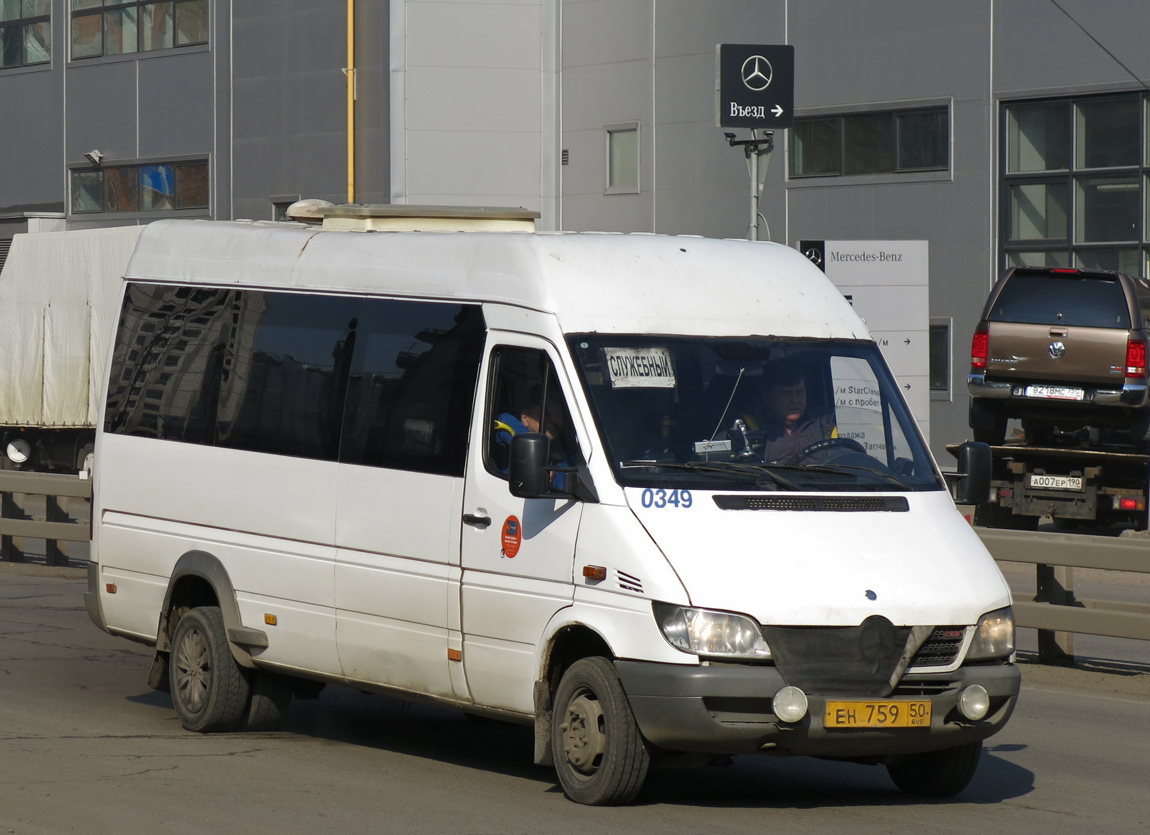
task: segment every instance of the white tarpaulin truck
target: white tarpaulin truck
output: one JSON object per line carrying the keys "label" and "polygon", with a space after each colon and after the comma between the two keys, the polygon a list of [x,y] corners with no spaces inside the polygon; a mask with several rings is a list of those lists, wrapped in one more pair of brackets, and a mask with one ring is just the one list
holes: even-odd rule
{"label": "white tarpaulin truck", "polygon": [[7,469],[76,471],[82,469],[91,450],[99,407],[100,382],[125,269],[143,226],[16,235],[0,277],[0,450],[0,467]]}

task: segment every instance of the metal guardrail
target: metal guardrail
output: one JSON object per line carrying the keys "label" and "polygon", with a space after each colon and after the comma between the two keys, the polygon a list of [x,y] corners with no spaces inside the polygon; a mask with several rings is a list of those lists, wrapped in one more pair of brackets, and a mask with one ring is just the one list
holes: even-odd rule
{"label": "metal guardrail", "polygon": [[[0,561],[23,562],[25,557],[22,539],[45,539],[45,560],[48,565],[68,565],[68,552],[60,543],[89,541],[91,536],[90,501],[92,494],[92,481],[79,476],[15,471],[0,471]],[[72,499],[86,501],[86,511],[79,520],[74,520],[70,512]],[[29,501],[29,496],[43,496],[44,511],[42,515],[29,515],[28,508],[39,501]]]}
{"label": "metal guardrail", "polygon": [[1034,564],[1037,572],[1037,595],[1015,597],[1014,610],[1017,625],[1039,629],[1039,660],[1045,662],[1060,663],[1073,659],[1072,644],[1058,636],[1067,633],[1150,640],[1150,605],[1078,598],[1074,595],[1071,568],[1082,568],[1150,574],[1150,537],[1108,537],[1058,533],[1039,533],[977,527],[976,532],[997,561]]}

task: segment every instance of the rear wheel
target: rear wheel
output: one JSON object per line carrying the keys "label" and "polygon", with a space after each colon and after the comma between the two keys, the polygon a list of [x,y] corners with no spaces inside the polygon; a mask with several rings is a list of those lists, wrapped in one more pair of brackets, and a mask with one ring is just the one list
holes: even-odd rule
{"label": "rear wheel", "polygon": [[570,799],[588,805],[616,805],[626,803],[635,798],[643,785],[650,765],[650,757],[612,664],[602,656],[577,660],[563,675],[555,696],[551,743],[556,770],[561,787]]}
{"label": "rear wheel", "polygon": [[183,726],[189,730],[203,733],[233,730],[244,720],[250,692],[248,681],[231,653],[221,612],[217,606],[192,608],[180,618],[173,637],[169,669],[171,693],[174,706]]}
{"label": "rear wheel", "polygon": [[948,749],[915,755],[887,765],[889,775],[900,790],[911,795],[927,797],[950,797],[962,791],[971,781],[977,769],[982,749],[982,742],[978,741]]}
{"label": "rear wheel", "polygon": [[1007,417],[998,409],[981,400],[973,398],[969,402],[968,423],[971,428],[974,440],[994,446],[1003,444],[1005,440],[1007,424]]}
{"label": "rear wheel", "polygon": [[1035,421],[1023,421],[1022,424],[1027,444],[1031,446],[1046,447],[1051,446],[1054,440],[1055,430],[1054,426],[1046,423]]}

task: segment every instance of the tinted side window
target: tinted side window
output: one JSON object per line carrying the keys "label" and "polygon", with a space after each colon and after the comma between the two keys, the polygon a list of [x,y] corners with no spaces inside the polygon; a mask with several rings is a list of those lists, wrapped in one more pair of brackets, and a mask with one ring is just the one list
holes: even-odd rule
{"label": "tinted side window", "polygon": [[313,295],[142,285],[131,285],[127,290],[114,351],[105,428],[109,432],[309,458],[336,460],[342,411],[357,300]]}
{"label": "tinted side window", "polygon": [[127,287],[114,349],[104,430],[114,433],[176,440],[210,445],[214,443],[217,386],[204,384],[205,378],[217,379],[222,347],[230,333],[229,313],[241,299],[239,291],[131,284]]}
{"label": "tinted side window", "polygon": [[222,447],[325,460],[336,460],[350,353],[354,345],[354,321],[358,300],[326,296],[245,291],[228,312],[228,339],[216,346],[217,358],[205,382],[218,388],[215,444]]}
{"label": "tinted side window", "polygon": [[1015,274],[1008,279],[989,316],[991,321],[1107,328],[1130,328],[1130,321],[1125,294],[1118,281],[1097,278],[1059,277],[1039,275]]}
{"label": "tinted side window", "polygon": [[360,303],[356,333],[356,356],[350,376],[340,461],[347,463],[459,476],[463,475],[475,390],[486,330],[479,306],[367,298]]}

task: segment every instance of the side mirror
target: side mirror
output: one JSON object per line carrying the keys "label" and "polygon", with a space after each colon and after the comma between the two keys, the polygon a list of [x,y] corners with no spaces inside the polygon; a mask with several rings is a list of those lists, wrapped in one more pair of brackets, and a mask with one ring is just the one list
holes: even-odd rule
{"label": "side mirror", "polygon": [[986,503],[990,497],[991,475],[991,450],[989,445],[979,442],[966,442],[961,444],[957,452],[959,478],[954,487],[954,498],[956,503],[976,505]]}
{"label": "side mirror", "polygon": [[511,438],[509,465],[509,488],[512,495],[522,498],[537,498],[545,496],[550,493],[550,473],[548,468],[550,453],[550,439],[544,433],[522,433]]}

